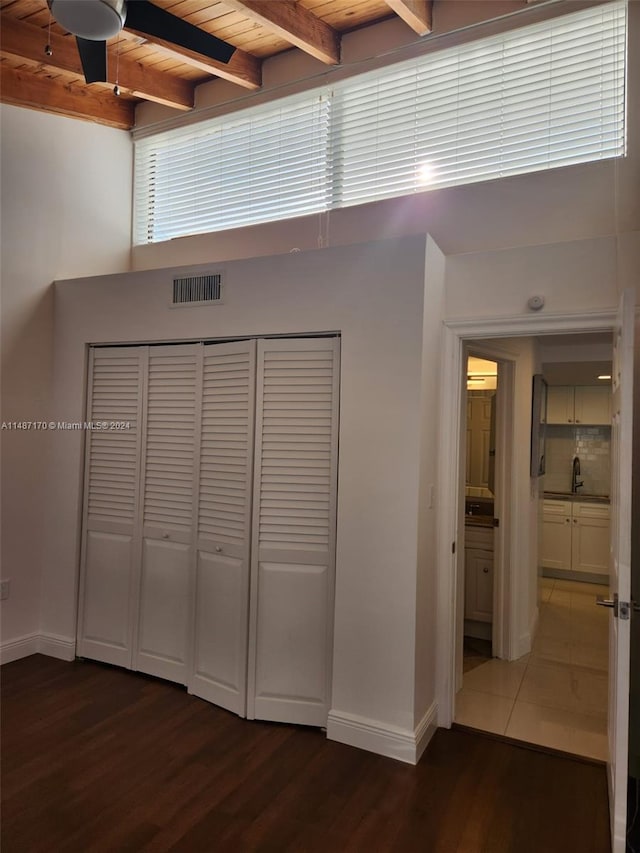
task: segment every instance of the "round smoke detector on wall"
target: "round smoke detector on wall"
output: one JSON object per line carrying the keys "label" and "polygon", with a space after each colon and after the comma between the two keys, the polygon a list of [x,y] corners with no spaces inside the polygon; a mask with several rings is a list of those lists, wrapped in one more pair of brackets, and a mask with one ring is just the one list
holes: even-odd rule
{"label": "round smoke detector on wall", "polygon": [[534,311],[538,311],[542,309],[545,303],[544,296],[540,295],[534,295],[528,300],[527,304],[530,309]]}

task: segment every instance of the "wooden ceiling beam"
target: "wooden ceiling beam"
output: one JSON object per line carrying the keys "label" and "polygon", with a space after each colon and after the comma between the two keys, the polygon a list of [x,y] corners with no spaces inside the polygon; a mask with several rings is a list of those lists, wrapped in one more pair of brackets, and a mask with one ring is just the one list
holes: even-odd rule
{"label": "wooden ceiling beam", "polygon": [[227,80],[248,89],[254,90],[260,88],[262,84],[262,67],[261,60],[237,48],[228,63],[223,63],[165,40],[135,30],[128,27],[122,31],[125,38],[127,33],[135,35],[143,43],[158,50],[177,61],[198,69],[207,74],[216,76]]}
{"label": "wooden ceiling beam", "polygon": [[0,66],[0,100],[5,103],[61,114],[75,118],[88,120],[112,127],[127,130],[133,128],[135,117],[134,102],[92,89],[85,85],[64,83],[60,78],[49,78],[45,73],[35,74],[30,70],[11,69],[4,62]]}
{"label": "wooden ceiling beam", "polygon": [[325,63],[334,65],[340,63],[340,36],[334,29],[303,7],[292,0],[279,0],[275,3],[270,0],[223,0],[225,6],[243,14],[253,21],[276,33],[283,39]]}
{"label": "wooden ceiling beam", "polygon": [[432,20],[433,0],[385,0],[388,6],[411,27],[414,31],[420,35],[425,35],[431,33],[432,29]]}
{"label": "wooden ceiling beam", "polygon": [[[0,53],[35,65],[39,68],[58,69],[84,76],[75,40],[71,37],[61,36],[51,31],[49,43],[52,49],[52,56],[45,55],[44,49],[47,42],[47,30],[3,16],[0,32]],[[118,84],[121,90],[137,97],[159,103],[182,110],[190,110],[194,104],[194,85],[189,81],[145,67],[123,55],[117,61],[111,49],[108,64],[108,81],[104,83],[93,83],[91,87],[112,88],[116,81],[116,64],[118,68]]]}

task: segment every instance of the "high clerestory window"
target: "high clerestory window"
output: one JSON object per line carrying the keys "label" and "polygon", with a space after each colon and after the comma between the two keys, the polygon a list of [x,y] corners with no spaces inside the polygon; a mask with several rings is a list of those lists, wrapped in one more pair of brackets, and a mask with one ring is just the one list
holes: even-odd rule
{"label": "high clerestory window", "polygon": [[626,2],[602,5],[453,48],[443,49],[305,93],[141,139],[135,145],[135,242],[139,244],[304,215],[391,197],[619,156],[625,153]]}

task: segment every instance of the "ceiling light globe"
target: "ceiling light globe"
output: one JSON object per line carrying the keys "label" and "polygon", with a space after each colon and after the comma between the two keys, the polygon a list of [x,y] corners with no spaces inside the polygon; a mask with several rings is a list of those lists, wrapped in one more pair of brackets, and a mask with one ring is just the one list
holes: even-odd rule
{"label": "ceiling light globe", "polygon": [[48,0],[51,12],[56,21],[69,32],[77,36],[90,40],[102,41],[110,38],[115,35],[123,28],[126,16],[126,5],[125,0]]}

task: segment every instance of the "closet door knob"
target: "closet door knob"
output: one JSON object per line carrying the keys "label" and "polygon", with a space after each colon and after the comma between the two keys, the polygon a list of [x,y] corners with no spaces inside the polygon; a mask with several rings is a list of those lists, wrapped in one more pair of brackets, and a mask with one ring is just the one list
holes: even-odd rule
{"label": "closet door knob", "polygon": [[216,552],[221,553],[223,549],[222,548],[221,546],[216,546],[215,549]]}
{"label": "closet door knob", "polygon": [[165,532],[165,533],[162,534],[162,538],[165,539],[165,540],[170,538],[170,534]]}

